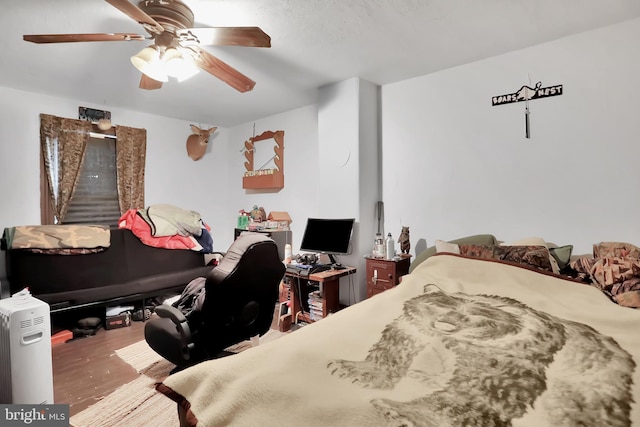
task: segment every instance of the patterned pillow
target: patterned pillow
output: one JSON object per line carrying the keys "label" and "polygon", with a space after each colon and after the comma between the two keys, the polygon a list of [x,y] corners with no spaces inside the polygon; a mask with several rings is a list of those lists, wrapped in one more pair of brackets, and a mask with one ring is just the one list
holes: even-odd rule
{"label": "patterned pillow", "polygon": [[459,244],[460,254],[470,257],[486,259],[492,259],[501,260],[524,265],[546,271],[553,272],[548,249],[544,246],[517,246],[495,245],[481,245]]}
{"label": "patterned pillow", "polygon": [[565,245],[565,246],[549,248],[549,251],[552,256],[557,262],[560,270],[564,269],[570,262],[571,254],[572,256],[573,245]]}
{"label": "patterned pillow", "polygon": [[543,238],[539,237],[527,237],[513,242],[507,243],[502,243],[502,245],[507,246],[543,246],[548,248],[550,256],[549,258],[552,268],[552,273],[559,274],[562,267],[560,265],[556,257],[552,254],[548,244]]}
{"label": "patterned pillow", "polygon": [[[596,259],[590,271],[591,276],[595,285],[601,289],[615,294],[632,290],[635,290],[639,280],[634,280],[640,278],[640,259],[624,257],[612,257],[608,258]],[[616,289],[613,289],[614,285]]]}
{"label": "patterned pillow", "polygon": [[640,248],[630,243],[618,242],[601,242],[601,243],[593,245],[593,254],[594,258],[614,258],[618,257],[629,258],[633,258],[637,259],[640,258]]}
{"label": "patterned pillow", "polygon": [[583,274],[589,274],[592,268],[596,261],[596,259],[588,256],[583,256],[585,257],[580,257],[570,262],[569,265],[575,272]]}
{"label": "patterned pillow", "polygon": [[599,289],[620,305],[629,307],[640,308],[640,248],[628,243],[620,242],[602,242],[593,245],[593,257],[581,257],[570,262],[568,268],[568,274]]}

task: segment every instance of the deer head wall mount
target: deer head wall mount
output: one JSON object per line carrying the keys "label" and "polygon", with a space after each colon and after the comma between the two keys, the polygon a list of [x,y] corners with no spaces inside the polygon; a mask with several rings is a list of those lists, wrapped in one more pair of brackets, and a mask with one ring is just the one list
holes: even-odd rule
{"label": "deer head wall mount", "polygon": [[189,157],[195,161],[200,159],[204,156],[209,139],[210,135],[218,128],[216,127],[212,127],[206,130],[198,127],[194,125],[190,125],[192,133],[187,139],[186,143],[186,147]]}

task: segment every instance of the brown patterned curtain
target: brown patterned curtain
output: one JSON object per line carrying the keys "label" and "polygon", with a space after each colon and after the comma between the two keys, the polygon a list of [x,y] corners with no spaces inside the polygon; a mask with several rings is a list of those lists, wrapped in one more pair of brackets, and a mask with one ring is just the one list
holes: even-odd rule
{"label": "brown patterned curtain", "polygon": [[122,215],[129,209],[137,209],[144,208],[144,185],[146,150],[146,129],[133,128],[122,126],[116,126],[116,139],[117,137],[116,149],[117,183],[119,204]]}
{"label": "brown patterned curtain", "polygon": [[42,209],[42,224],[56,224],[62,221],[67,211],[69,203],[77,184],[86,146],[91,128],[91,122],[64,118],[49,115],[41,114],[40,118],[41,122],[40,131],[41,153],[51,204]]}

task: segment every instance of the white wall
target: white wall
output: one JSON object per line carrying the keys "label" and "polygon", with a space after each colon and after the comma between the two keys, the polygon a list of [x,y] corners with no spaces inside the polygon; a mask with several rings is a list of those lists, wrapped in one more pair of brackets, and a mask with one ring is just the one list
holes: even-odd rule
{"label": "white wall", "polygon": [[319,215],[325,217],[354,217],[356,221],[352,237],[350,254],[339,258],[341,263],[357,268],[357,274],[341,279],[340,288],[341,303],[350,305],[366,297],[365,262],[362,255],[370,250],[373,234],[373,207],[380,194],[378,163],[379,156],[378,111],[379,99],[378,86],[370,82],[356,78],[321,87],[318,96],[318,122],[320,146],[319,167],[320,192],[319,196],[320,206]]}
{"label": "white wall", "polygon": [[[293,220],[291,227],[293,240],[292,249],[294,254],[298,252],[307,217],[317,216],[319,210],[318,195],[318,143],[317,106],[311,105],[241,125],[228,129],[229,146],[227,159],[228,169],[228,190],[225,209],[225,220],[231,220],[219,234],[227,245],[231,244],[238,211],[242,209],[249,211],[255,205],[264,207],[267,214],[272,211],[287,211]],[[243,149],[245,140],[269,130],[273,131],[284,130],[284,188],[278,191],[267,190],[242,189],[242,177],[245,171]]]}
{"label": "white wall", "polygon": [[[491,233],[506,241],[529,236],[540,236],[558,244],[574,243],[574,253],[590,253],[592,244],[604,240],[640,243],[640,229],[637,218],[640,211],[640,146],[637,126],[640,109],[635,93],[640,72],[640,18],[631,21],[433,74],[384,86],[382,90],[383,194],[386,210],[386,227],[397,235],[402,225],[410,225],[413,254],[438,239],[451,239],[475,233]],[[491,96],[514,92],[528,81],[529,74],[533,83],[541,81],[543,86],[564,84],[564,95],[531,101],[531,140],[524,139],[524,102],[491,107]]]}
{"label": "white wall", "polygon": [[358,174],[359,152],[359,97],[360,83],[359,79],[353,78],[320,88],[318,100],[318,120],[320,144],[318,160],[321,173],[318,180],[320,204],[319,209],[319,215],[326,217],[359,217],[359,198],[354,196],[359,195],[359,178]]}

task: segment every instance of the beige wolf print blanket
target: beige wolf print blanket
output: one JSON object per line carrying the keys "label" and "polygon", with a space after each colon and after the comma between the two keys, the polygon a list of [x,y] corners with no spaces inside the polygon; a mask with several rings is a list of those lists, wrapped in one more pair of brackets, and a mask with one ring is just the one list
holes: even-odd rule
{"label": "beige wolf print blanket", "polygon": [[563,426],[590,425],[623,426],[640,425],[639,386],[640,337],[634,325],[640,324],[640,311],[615,305],[598,289],[539,272],[498,262],[440,254],[422,263],[395,288],[361,302],[280,339],[230,357],[206,362],[168,377],[158,388],[182,405],[183,425],[221,425],[399,426]]}

